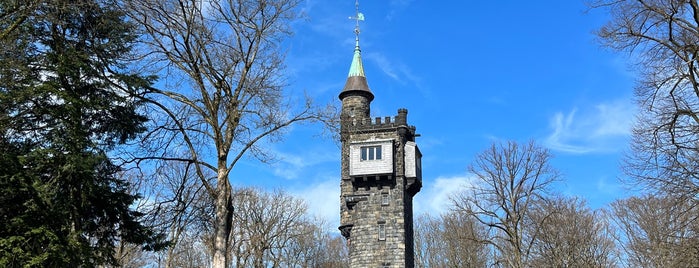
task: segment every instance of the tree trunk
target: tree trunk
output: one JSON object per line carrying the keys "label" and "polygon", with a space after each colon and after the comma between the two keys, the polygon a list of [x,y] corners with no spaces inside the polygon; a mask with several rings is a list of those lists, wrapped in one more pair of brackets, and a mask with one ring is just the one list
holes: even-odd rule
{"label": "tree trunk", "polygon": [[217,193],[215,203],[215,232],[213,252],[213,268],[227,268],[228,264],[229,240],[232,227],[232,218],[233,208],[231,204],[231,186],[227,176],[227,171],[224,164],[223,168],[219,167],[218,178]]}

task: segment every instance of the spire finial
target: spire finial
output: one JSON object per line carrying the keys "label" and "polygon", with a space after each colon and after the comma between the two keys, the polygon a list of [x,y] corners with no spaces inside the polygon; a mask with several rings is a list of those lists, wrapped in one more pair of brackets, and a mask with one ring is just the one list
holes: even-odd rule
{"label": "spire finial", "polygon": [[359,1],[357,0],[355,0],[356,14],[354,17],[350,17],[350,19],[352,19],[356,21],[354,32],[355,34],[356,45],[358,48],[359,44],[359,36],[360,32],[359,21],[363,21],[364,19],[364,15],[360,12],[359,11]]}

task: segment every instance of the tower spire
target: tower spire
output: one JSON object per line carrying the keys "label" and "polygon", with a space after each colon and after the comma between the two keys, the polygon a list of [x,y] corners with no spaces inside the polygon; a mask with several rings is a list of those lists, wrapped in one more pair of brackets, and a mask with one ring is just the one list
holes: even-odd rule
{"label": "tower spire", "polygon": [[365,76],[364,74],[363,65],[361,59],[361,52],[359,44],[359,39],[360,31],[359,22],[364,20],[364,16],[359,10],[359,1],[355,0],[356,14],[354,17],[349,17],[356,22],[354,31],[355,35],[355,45],[354,54],[350,69],[348,76]]}
{"label": "tower spire", "polygon": [[359,10],[359,1],[355,0],[356,15],[349,18],[355,20],[355,27],[354,31],[355,35],[355,45],[353,57],[345,86],[339,96],[341,100],[346,96],[350,95],[350,93],[354,93],[365,96],[370,102],[374,98],[373,94],[369,88],[366,78],[361,57],[361,52],[359,42],[359,37],[360,31],[359,22],[364,20],[364,15]]}

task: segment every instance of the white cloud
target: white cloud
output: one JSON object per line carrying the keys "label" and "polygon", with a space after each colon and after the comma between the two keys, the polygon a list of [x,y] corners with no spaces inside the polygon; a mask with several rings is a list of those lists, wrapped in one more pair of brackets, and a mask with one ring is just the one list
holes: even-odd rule
{"label": "white cloud", "polygon": [[634,106],[627,102],[617,101],[619,102],[608,104],[600,104],[595,107],[599,117],[603,120],[598,120],[599,126],[595,129],[594,136],[597,137],[611,136],[626,135],[630,135],[631,126],[636,110]]}
{"label": "white cloud", "polygon": [[326,221],[329,227],[339,227],[340,209],[340,181],[339,177],[331,177],[319,183],[310,184],[308,188],[301,189],[292,192],[293,195],[304,200],[308,206],[310,216],[311,215],[317,217]]}
{"label": "white cloud", "polygon": [[467,189],[473,182],[473,178],[462,174],[462,176],[444,177],[439,177],[430,183],[423,183],[423,188],[416,196],[414,200],[415,215],[418,215],[426,213],[435,216],[439,215],[447,211],[451,206],[451,202],[450,197],[459,192]]}
{"label": "white cloud", "polygon": [[598,104],[591,107],[585,107],[581,109],[575,108],[567,113],[559,112],[552,116],[550,122],[551,132],[545,139],[545,144],[551,149],[565,152],[582,154],[583,153],[617,151],[623,148],[626,144],[626,140],[630,133],[633,121],[635,117],[635,106],[630,102],[631,97],[610,102]]}

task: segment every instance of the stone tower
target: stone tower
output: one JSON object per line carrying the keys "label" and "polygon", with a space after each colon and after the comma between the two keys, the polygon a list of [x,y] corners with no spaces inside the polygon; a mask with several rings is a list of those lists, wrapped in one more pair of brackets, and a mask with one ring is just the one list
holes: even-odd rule
{"label": "stone tower", "polygon": [[421,154],[415,142],[415,127],[407,124],[407,109],[399,109],[396,116],[378,117],[372,120],[370,116],[370,103],[375,98],[368,86],[361,59],[358,22],[364,17],[357,11],[356,44],[347,82],[338,97],[342,101],[341,128],[342,157],[341,166],[341,225],[339,229],[349,245],[350,267],[414,267],[413,218],[412,199],[421,187]]}

